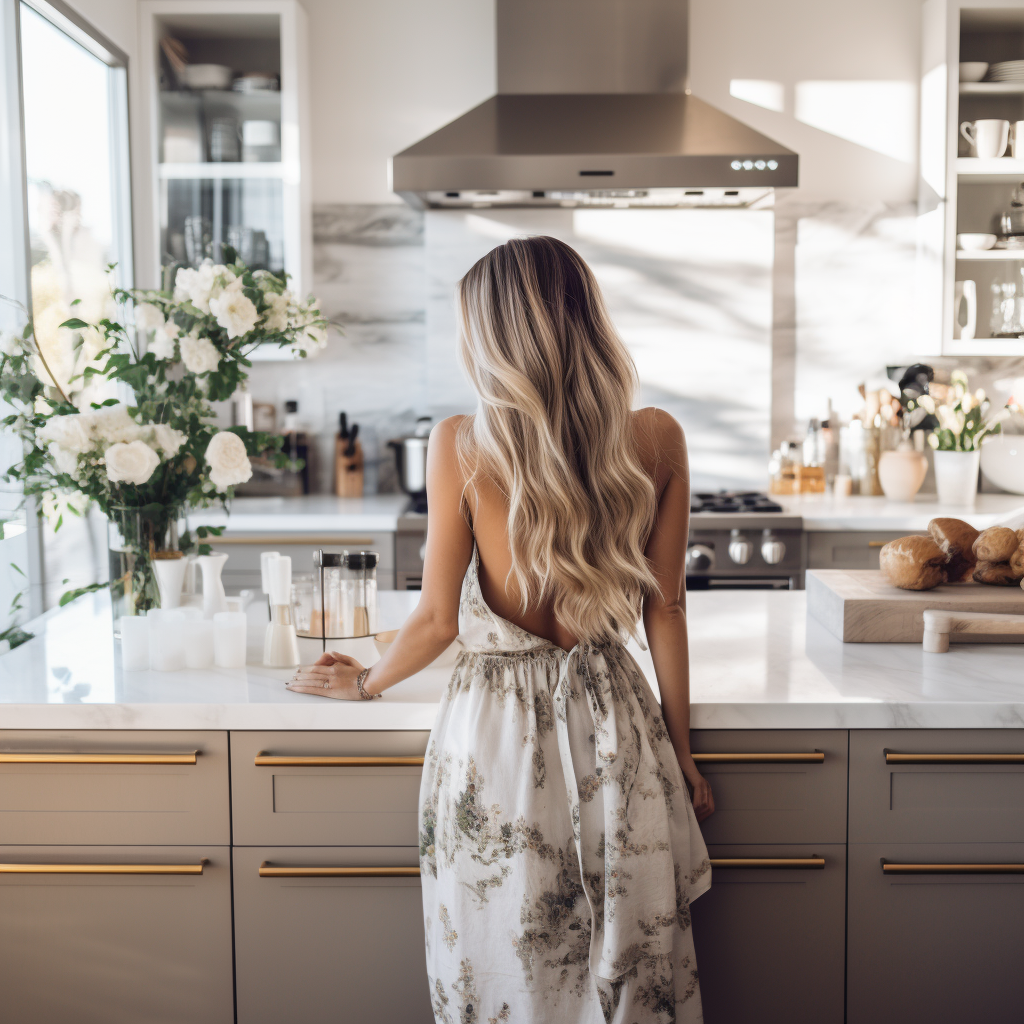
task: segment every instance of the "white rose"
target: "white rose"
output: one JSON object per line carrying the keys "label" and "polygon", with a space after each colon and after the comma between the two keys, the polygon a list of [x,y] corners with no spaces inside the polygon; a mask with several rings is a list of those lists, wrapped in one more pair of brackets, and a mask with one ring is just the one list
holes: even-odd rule
{"label": "white rose", "polygon": [[269,307],[265,314],[264,328],[268,331],[280,332],[286,329],[288,325],[288,309],[289,301],[286,294],[279,294],[271,292],[265,295]]}
{"label": "white rose", "polygon": [[206,314],[210,312],[209,300],[218,288],[217,272],[227,269],[222,267],[216,267],[209,261],[205,261],[197,269],[187,268],[180,268],[175,276],[175,301],[183,301],[187,298],[197,308]]}
{"label": "white rose", "polygon": [[220,294],[210,300],[210,311],[216,318],[219,325],[226,330],[229,338],[235,338],[245,335],[254,329],[259,318],[259,314],[254,304],[242,291],[240,277],[220,292]]}
{"label": "white rose", "polygon": [[314,354],[327,346],[327,333],[325,328],[319,325],[311,325],[303,328],[303,333],[296,337],[293,343],[293,349],[301,353]]}
{"label": "white rose", "polygon": [[[157,329],[147,348],[148,352],[153,354],[158,360],[167,361],[173,361],[176,353],[176,337],[180,330],[175,323],[169,323]],[[174,328],[172,333],[169,328]]]}
{"label": "white rose", "polygon": [[78,471],[78,455],[74,452],[64,448],[55,442],[51,442],[48,447],[51,457],[58,472],[75,477]]}
{"label": "white rose", "polygon": [[141,433],[141,428],[132,417],[123,403],[111,406],[107,406],[82,415],[91,422],[91,430],[94,437],[104,442],[126,443],[138,439]]}
{"label": "white rose", "polygon": [[51,417],[44,426],[37,431],[37,438],[43,441],[55,443],[65,450],[75,453],[83,453],[92,446],[89,419],[86,415],[71,414]]}
{"label": "white rose", "polygon": [[189,372],[196,374],[201,374],[216,371],[220,361],[220,354],[215,345],[207,338],[199,337],[193,334],[188,334],[180,340],[180,346],[181,358]]}
{"label": "white rose", "polygon": [[126,443],[115,443],[106,450],[105,457],[107,477],[112,482],[123,482],[138,485],[146,483],[160,463],[160,459],[149,445],[139,439]]}
{"label": "white rose", "polygon": [[155,424],[153,428],[154,443],[169,457],[176,455],[186,438],[185,434],[165,424]]}
{"label": "white rose", "polygon": [[196,271],[191,268],[179,268],[175,277],[175,285],[173,293],[173,300],[176,302],[183,302],[189,299],[190,293],[193,287],[196,276]]}
{"label": "white rose", "polygon": [[12,357],[21,354],[22,348],[22,339],[16,334],[12,332],[0,332],[0,352],[5,356]]}
{"label": "white rose", "polygon": [[145,331],[153,331],[162,327],[165,322],[164,316],[159,308],[150,303],[141,303],[135,307],[135,323],[138,330]]}
{"label": "white rose", "polygon": [[212,437],[205,454],[205,459],[210,468],[210,480],[218,491],[223,491],[232,486],[248,481],[252,475],[252,468],[245,450],[244,442],[235,434],[227,431],[220,431]]}

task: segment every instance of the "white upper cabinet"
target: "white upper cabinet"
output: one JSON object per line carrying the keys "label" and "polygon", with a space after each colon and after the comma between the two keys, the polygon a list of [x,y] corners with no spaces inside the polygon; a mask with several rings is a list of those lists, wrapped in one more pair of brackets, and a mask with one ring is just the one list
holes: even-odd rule
{"label": "white upper cabinet", "polygon": [[207,256],[221,260],[224,246],[231,246],[251,266],[289,273],[294,291],[304,296],[312,287],[306,17],[296,0],[142,0],[140,7],[140,65],[144,94],[153,217],[148,265],[152,279],[140,281],[143,286],[169,286],[178,267],[195,265]]}
{"label": "white upper cabinet", "polygon": [[[928,0],[923,6],[920,166],[919,299],[919,349],[943,355],[1016,356],[1024,354],[1024,168],[1024,3],[995,0]],[[967,234],[996,236],[996,240],[978,239],[970,246],[957,244]]]}

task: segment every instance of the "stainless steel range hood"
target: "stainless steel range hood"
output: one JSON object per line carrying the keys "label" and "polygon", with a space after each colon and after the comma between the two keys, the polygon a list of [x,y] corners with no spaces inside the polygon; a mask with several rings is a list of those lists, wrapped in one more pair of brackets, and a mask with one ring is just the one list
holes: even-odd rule
{"label": "stainless steel range hood", "polygon": [[798,184],[798,155],[692,95],[686,90],[687,0],[497,0],[498,94],[392,158],[392,189],[416,208],[495,206],[602,206],[606,207],[751,206],[769,198],[774,188]]}

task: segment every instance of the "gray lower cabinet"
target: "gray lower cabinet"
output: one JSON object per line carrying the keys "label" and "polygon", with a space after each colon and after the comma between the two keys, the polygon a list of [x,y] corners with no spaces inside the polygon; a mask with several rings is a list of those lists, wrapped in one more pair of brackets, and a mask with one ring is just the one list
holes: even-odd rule
{"label": "gray lower cabinet", "polygon": [[[1020,931],[1024,913],[1024,874],[992,872],[992,865],[1016,865],[1018,872],[1024,868],[1024,844],[911,844],[890,843],[849,845],[848,1023],[857,1024],[1018,1024],[1024,1013],[1024,974],[1021,970]],[[940,873],[885,873],[883,861],[889,866],[928,865]]]}
{"label": "gray lower cabinet", "polygon": [[[712,888],[693,903],[691,910],[705,1024],[841,1024],[844,1020],[845,844],[821,844],[813,846],[712,846]],[[797,862],[789,866],[758,866],[767,859]],[[714,866],[717,860],[740,861],[734,867]],[[807,866],[807,860],[823,858],[825,867]]]}
{"label": "gray lower cabinet", "polygon": [[233,849],[234,868],[237,1024],[279,1024],[283,1021],[300,1021],[304,1024],[433,1024],[425,965],[421,893],[419,876],[339,876],[338,869],[370,868],[378,872],[396,868],[418,868],[418,849],[409,847],[277,847],[237,847]]}
{"label": "gray lower cabinet", "polygon": [[5,1021],[44,1024],[229,1024],[233,1021],[230,847],[4,846],[0,848],[0,1018]]}
{"label": "gray lower cabinet", "polygon": [[812,569],[879,569],[879,552],[886,542],[913,533],[923,533],[927,531],[807,531],[807,568]]}

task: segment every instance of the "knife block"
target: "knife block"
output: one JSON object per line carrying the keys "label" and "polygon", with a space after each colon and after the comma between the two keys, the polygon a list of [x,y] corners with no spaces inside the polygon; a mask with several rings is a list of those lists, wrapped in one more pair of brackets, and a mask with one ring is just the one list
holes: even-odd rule
{"label": "knife block", "polygon": [[335,464],[335,494],[340,497],[359,497],[363,496],[364,472],[364,455],[362,446],[359,440],[354,441],[354,452],[350,455],[344,454],[350,443],[346,440],[336,437]]}

